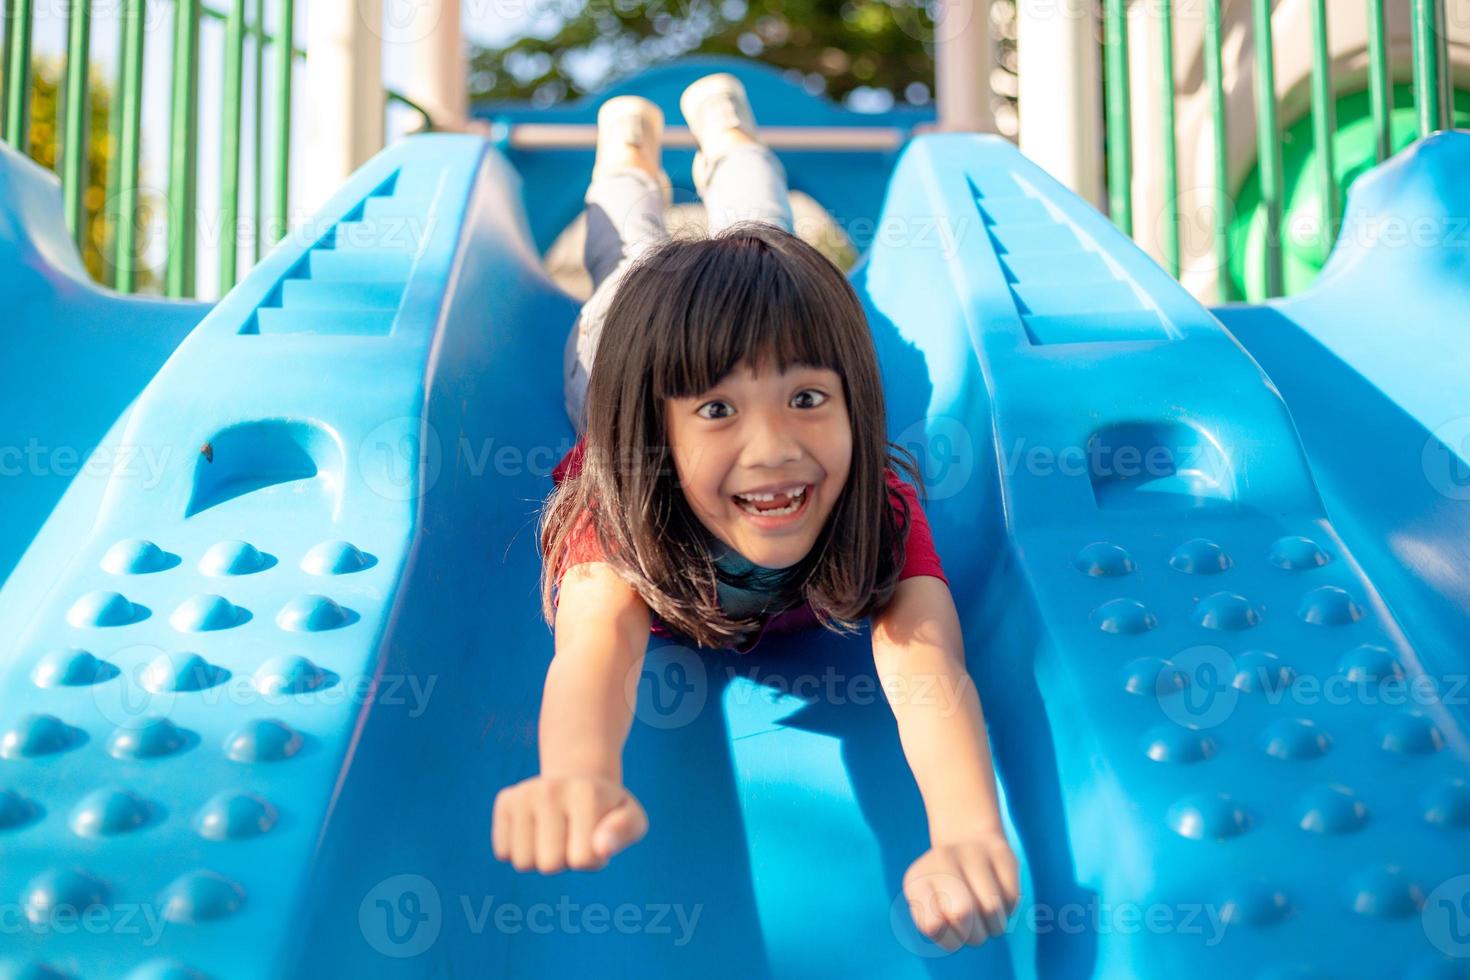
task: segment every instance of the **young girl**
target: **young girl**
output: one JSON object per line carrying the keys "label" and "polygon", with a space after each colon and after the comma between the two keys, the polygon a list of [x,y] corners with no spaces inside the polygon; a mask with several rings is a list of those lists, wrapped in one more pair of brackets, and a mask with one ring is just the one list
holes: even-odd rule
{"label": "young girl", "polygon": [[911,456],[887,440],[884,398],[870,327],[847,278],[793,233],[784,170],[760,141],[743,87],[732,75],[701,78],[684,92],[679,106],[699,146],[693,178],[709,214],[709,238],[672,240],[662,224],[670,186],[658,163],[663,118],[652,102],[628,95],[607,101],[598,114],[599,143],[587,203],[587,263],[595,288],[567,345],[567,408],[582,438],[552,474],[556,487],[543,512],[543,613],[556,632],[540,717],[540,774],[499,792],[494,809],[494,854],[523,871],[595,870],[646,833],[647,815],[621,782],[621,754],[633,717],[623,678],[638,676],[649,634],[680,635],[699,645],[749,653],[767,633],[822,627],[846,634],[868,617],[875,665],[886,690],[917,690],[920,675],[955,703],[893,702],[903,747],[926,805],[932,846],[905,873],[904,890],[919,928],[949,950],[1000,933],[1019,896],[1016,860],[1004,836],[981,707],[965,667],[960,625],[917,493],[897,470],[923,485]]}

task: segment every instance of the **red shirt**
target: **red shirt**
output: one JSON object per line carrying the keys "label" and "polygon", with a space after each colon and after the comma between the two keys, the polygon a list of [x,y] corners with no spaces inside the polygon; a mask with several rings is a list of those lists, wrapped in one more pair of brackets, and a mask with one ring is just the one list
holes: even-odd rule
{"label": "red shirt", "polygon": [[[908,502],[910,517],[909,531],[905,544],[905,559],[898,580],[924,575],[936,577],[948,584],[933,542],[932,533],[914,487],[900,478],[897,472],[890,467],[884,469],[888,486],[897,489]],[[778,614],[765,622],[754,640],[743,652],[753,650],[767,633],[788,633],[821,626],[809,602],[804,602],[800,607]],[[582,562],[601,560],[602,554],[592,528],[584,522],[581,531],[571,539],[568,547],[572,554],[566,568]],[[563,480],[580,472],[585,454],[585,436],[569,451],[551,472],[553,483],[559,485]],[[676,635],[654,613],[651,634],[667,637]],[[897,500],[892,502],[900,523],[902,514]]]}

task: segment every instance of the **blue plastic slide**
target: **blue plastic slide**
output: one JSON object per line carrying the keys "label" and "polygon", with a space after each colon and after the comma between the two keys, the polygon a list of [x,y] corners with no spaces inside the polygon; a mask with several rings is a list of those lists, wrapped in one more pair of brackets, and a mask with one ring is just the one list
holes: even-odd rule
{"label": "blue plastic slide", "polygon": [[[651,817],[649,835],[598,873],[518,874],[490,854],[491,803],[498,789],[535,772],[539,694],[554,642],[539,614],[536,512],[573,434],[562,405],[560,357],[577,305],[544,274],[537,156],[472,136],[414,136],[378,154],[214,307],[119,299],[87,286],[61,229],[55,183],[14,154],[0,153],[0,278],[13,302],[0,321],[0,463],[35,435],[38,473],[6,474],[0,605],[0,976],[93,978],[504,977],[1466,978],[1470,969],[1470,803],[1465,636],[1470,634],[1467,249],[1447,236],[1401,247],[1348,237],[1314,294],[1262,308],[1204,309],[1107,221],[998,138],[918,135],[889,163],[873,238],[852,278],[867,306],[886,378],[891,436],[921,453],[929,483],[928,511],[965,628],[966,654],[984,703],[1025,893],[1006,936],[947,955],[912,926],[900,878],[928,843],[923,810],[885,698],[946,696],[878,688],[867,640],[814,632],[769,640],[750,658],[654,641],[644,666],[624,773]],[[1470,136],[1445,133],[1382,167],[1353,194],[1348,222],[1465,213]],[[788,162],[794,187],[823,195],[799,151]],[[95,463],[57,472],[64,447]]]}

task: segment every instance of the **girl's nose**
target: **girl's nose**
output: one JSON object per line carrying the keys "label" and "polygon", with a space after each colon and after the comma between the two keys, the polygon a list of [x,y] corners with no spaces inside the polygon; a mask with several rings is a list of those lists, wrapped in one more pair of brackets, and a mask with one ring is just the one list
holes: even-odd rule
{"label": "girl's nose", "polygon": [[788,427],[778,418],[758,417],[752,420],[742,456],[744,465],[753,468],[763,467],[770,468],[779,467],[798,460],[802,457],[802,449]]}

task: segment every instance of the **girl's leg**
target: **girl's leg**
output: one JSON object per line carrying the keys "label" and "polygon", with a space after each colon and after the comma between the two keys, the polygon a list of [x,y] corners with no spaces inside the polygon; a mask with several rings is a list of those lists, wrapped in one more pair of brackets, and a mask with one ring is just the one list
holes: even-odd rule
{"label": "girl's leg", "polygon": [[713,166],[702,194],[708,217],[710,235],[715,235],[738,221],[764,221],[775,225],[788,232],[794,232],[794,222],[784,167],[771,149],[762,143],[750,142],[730,147]]}
{"label": "girl's leg", "polygon": [[564,348],[564,388],[567,413],[579,436],[585,431],[584,407],[587,384],[606,313],[621,279],[633,262],[669,236],[664,224],[664,192],[658,180],[642,170],[630,169],[598,177],[590,184],[586,196],[584,259],[595,289],[584,305]]}
{"label": "girl's leg", "polygon": [[596,292],[617,267],[626,264],[669,237],[664,222],[664,192],[655,177],[642,170],[628,169],[593,179],[583,199],[586,205],[584,259]]}

